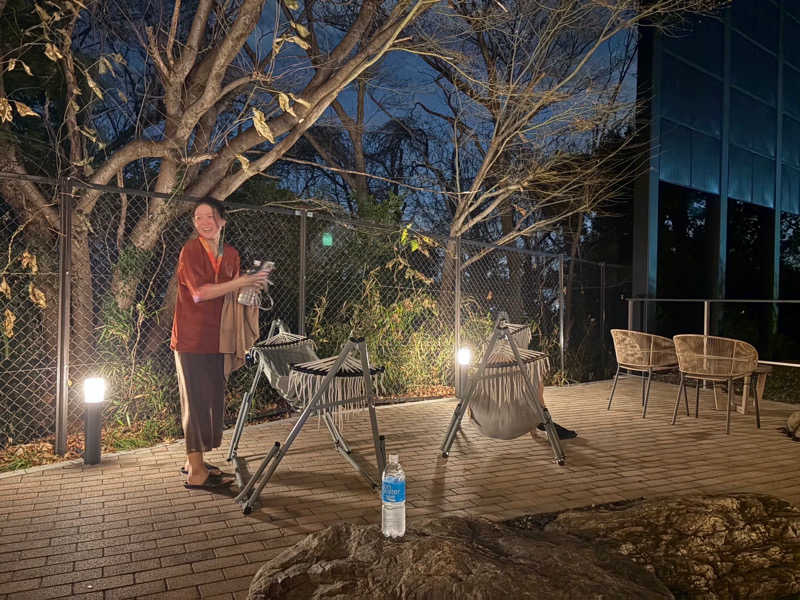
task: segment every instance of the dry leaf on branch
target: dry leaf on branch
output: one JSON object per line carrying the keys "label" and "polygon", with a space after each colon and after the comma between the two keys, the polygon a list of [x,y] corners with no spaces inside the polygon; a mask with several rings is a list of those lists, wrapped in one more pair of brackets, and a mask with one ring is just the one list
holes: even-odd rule
{"label": "dry leaf on branch", "polygon": [[32,116],[35,117],[39,117],[39,115],[28,106],[21,102],[17,101],[13,101],[16,108],[18,114],[22,117]]}
{"label": "dry leaf on branch", "polygon": [[10,122],[12,120],[12,116],[11,105],[5,97],[0,97],[0,123],[6,122]]}
{"label": "dry leaf on branch", "polygon": [[244,155],[240,154],[236,154],[235,156],[239,163],[240,163],[242,169],[246,174],[249,170],[250,162]]}
{"label": "dry leaf on branch", "polygon": [[7,308],[4,312],[4,333],[7,338],[12,338],[14,334],[14,328],[16,317],[12,311]]}
{"label": "dry leaf on branch", "polygon": [[46,300],[45,294],[34,285],[31,281],[28,286],[29,298],[38,308],[45,309],[47,305]]}
{"label": "dry leaf on branch", "polygon": [[290,104],[289,98],[284,92],[278,92],[278,99],[280,107],[283,111],[293,116],[296,116]]}
{"label": "dry leaf on branch", "polygon": [[91,77],[87,72],[86,75],[86,79],[87,83],[90,88],[99,99],[103,100],[103,95],[102,91],[98,85]]}
{"label": "dry leaf on branch", "polygon": [[291,24],[292,26],[302,38],[309,38],[310,34],[309,30],[303,25],[299,23],[292,22]]}
{"label": "dry leaf on branch", "polygon": [[38,273],[38,265],[37,260],[35,255],[30,253],[26,249],[21,256],[21,264],[23,268],[29,268],[32,274]]}
{"label": "dry leaf on branch", "polygon": [[56,62],[64,57],[55,45],[51,43],[47,43],[45,49],[45,54],[51,61]]}
{"label": "dry leaf on branch", "polygon": [[3,277],[1,282],[0,280],[0,293],[2,293],[8,298],[6,299],[11,299],[11,291],[10,286],[9,286],[5,277]]}
{"label": "dry leaf on branch", "polygon": [[274,137],[267,123],[267,121],[263,113],[258,108],[253,108],[253,123],[255,128],[260,135],[265,138],[271,143],[275,143]]}

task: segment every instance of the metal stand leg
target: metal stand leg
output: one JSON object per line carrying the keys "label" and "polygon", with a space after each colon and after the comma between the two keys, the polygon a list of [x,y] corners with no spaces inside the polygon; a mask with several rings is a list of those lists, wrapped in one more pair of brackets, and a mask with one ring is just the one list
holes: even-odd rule
{"label": "metal stand leg", "polygon": [[449,452],[457,432],[460,427],[461,421],[467,409],[475,388],[475,383],[483,377],[488,358],[491,354],[498,339],[503,335],[498,328],[497,322],[488,346],[482,358],[477,374],[473,380],[468,379],[466,389],[463,397],[459,402],[452,417],[444,440],[441,447],[442,455],[445,459],[449,456]]}
{"label": "metal stand leg", "polygon": [[[754,400],[754,405],[756,416],[756,425],[760,430],[760,416],[759,399],[760,401],[759,394],[759,387],[758,382],[759,384],[760,377],[755,377]],[[761,375],[764,377],[767,375]]]}
{"label": "metal stand leg", "polygon": [[232,436],[227,461],[230,462],[236,458],[239,444],[244,427],[247,421],[252,401],[262,374],[260,359],[257,366],[257,370],[250,388],[245,394],[241,402],[236,422]]}
{"label": "metal stand leg", "polygon": [[645,398],[645,390],[646,382],[643,374],[641,375],[642,381],[641,398],[641,402],[642,406],[644,406],[646,401]]}
{"label": "metal stand leg", "polygon": [[685,406],[686,416],[690,416],[688,401],[688,396],[686,386],[684,386],[683,391],[684,398],[685,402]]}
{"label": "metal stand leg", "polygon": [[607,405],[607,410],[610,410],[613,398],[617,384],[620,370],[620,366],[618,365],[614,379],[611,392],[609,398],[608,407]]}
{"label": "metal stand leg", "polygon": [[549,412],[539,401],[538,387],[541,383],[532,384],[526,372],[516,343],[511,335],[509,335],[506,323],[508,318],[505,313],[500,313],[495,324],[494,330],[488,346],[484,354],[478,371],[474,379],[468,383],[466,395],[457,406],[441,448],[443,457],[447,457],[459,426],[471,399],[476,389],[476,384],[484,375],[488,359],[491,354],[498,339],[504,338],[509,345],[513,353],[524,382],[528,403],[544,427],[554,454],[554,462],[560,465],[564,465],[565,457],[556,430]]}
{"label": "metal stand leg", "polygon": [[[697,379],[699,380],[696,380],[696,396],[695,417],[699,419],[699,404],[700,392],[701,380]],[[688,417],[688,412],[687,415]]]}
{"label": "metal stand leg", "polygon": [[379,433],[377,417],[374,405],[374,400],[375,396],[371,378],[368,356],[368,351],[363,338],[358,343],[358,347],[360,356],[370,418],[373,441],[376,456],[377,478],[380,481],[386,465],[385,446],[385,440]]}
{"label": "metal stand leg", "polygon": [[507,331],[507,327],[503,327],[505,332],[506,339],[510,346],[514,355],[528,393],[528,403],[543,423],[547,433],[548,439],[554,454],[554,462],[562,466],[565,461],[565,456],[556,430],[548,409],[544,405],[539,402],[538,386],[542,384],[537,379],[536,386],[533,385],[525,371],[517,345],[512,336],[508,335]]}
{"label": "metal stand leg", "polygon": [[646,414],[650,388],[652,376],[652,371],[648,369],[647,377],[647,381],[646,392],[644,398],[643,407],[642,418],[645,418]]}
{"label": "metal stand leg", "polygon": [[[330,415],[330,405],[321,405],[320,401],[330,386],[334,378],[351,352],[358,346],[362,357],[368,406],[374,412],[374,395],[364,340],[351,338],[344,346],[337,359],[325,376],[320,386],[300,415],[283,444],[276,442],[270,452],[263,460],[258,469],[236,497],[236,501],[242,503],[244,515],[251,512],[256,501],[276,470],[310,415],[319,411],[334,440],[336,449],[358,472],[364,476],[373,488],[377,488],[377,481],[352,458],[350,449]],[[373,425],[373,435],[376,452],[384,456],[384,439],[378,435],[376,418],[371,414]],[[385,465],[379,464],[379,477]]]}
{"label": "metal stand leg", "polygon": [[732,379],[728,379],[727,386],[728,384],[728,399],[726,415],[726,434],[730,434],[730,423],[731,409],[732,399],[733,383]]}
{"label": "metal stand leg", "polygon": [[[675,406],[673,414],[672,422],[673,426],[676,422],[678,410],[680,403],[681,393],[683,392],[685,395],[685,377],[683,373],[681,373],[680,378],[680,383]],[[688,399],[687,401],[687,413],[688,411]]]}

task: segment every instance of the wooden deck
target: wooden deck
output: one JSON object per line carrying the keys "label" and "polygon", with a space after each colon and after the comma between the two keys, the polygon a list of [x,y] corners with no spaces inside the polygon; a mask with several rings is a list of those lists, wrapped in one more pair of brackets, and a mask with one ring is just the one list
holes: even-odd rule
{"label": "wooden deck", "polygon": [[[310,532],[343,520],[362,523],[380,523],[379,498],[334,450],[326,430],[310,420],[262,495],[261,507],[246,517],[228,494],[184,490],[178,470],[184,459],[182,442],[103,457],[102,464],[92,467],[76,462],[0,475],[0,599],[91,598],[243,598],[258,566]],[[390,453],[398,453],[408,476],[408,525],[425,516],[465,514],[499,520],[521,515],[626,499],[674,494],[746,491],[774,494],[800,506],[800,445],[775,431],[798,405],[762,402],[762,429],[756,429],[754,414],[732,414],[732,433],[725,436],[725,413],[713,410],[711,392],[703,392],[699,419],[681,412],[676,426],[670,424],[677,386],[654,382],[646,420],[642,419],[639,379],[621,379],[611,411],[606,411],[610,381],[547,389],[544,396],[556,421],[579,432],[579,438],[563,442],[567,458],[565,466],[553,465],[551,449],[543,437],[500,441],[480,437],[467,418],[447,460],[440,456],[439,448],[455,404],[452,399],[378,408],[378,418]],[[293,420],[246,427],[239,453],[259,454],[286,437]],[[374,461],[367,415],[348,420],[343,431],[355,450]],[[207,456],[209,460],[223,466],[227,446]]]}

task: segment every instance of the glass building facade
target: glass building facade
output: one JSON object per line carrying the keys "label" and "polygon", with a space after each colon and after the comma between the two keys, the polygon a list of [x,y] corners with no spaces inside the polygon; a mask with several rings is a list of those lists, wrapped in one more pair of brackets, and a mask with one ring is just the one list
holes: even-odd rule
{"label": "glass building facade", "polygon": [[[645,108],[641,114],[650,139],[650,170],[635,185],[634,212],[634,295],[664,298],[742,298],[763,299],[796,298],[800,287],[800,256],[798,250],[800,216],[800,0],[736,0],[716,17],[693,17],[671,32],[644,31],[639,60],[638,92]],[[658,316],[665,331],[682,318],[679,309],[669,309],[676,314]]]}

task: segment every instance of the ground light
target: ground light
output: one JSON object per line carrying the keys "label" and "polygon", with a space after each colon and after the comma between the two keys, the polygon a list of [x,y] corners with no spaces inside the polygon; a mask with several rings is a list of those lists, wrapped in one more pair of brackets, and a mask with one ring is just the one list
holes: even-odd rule
{"label": "ground light", "polygon": [[101,435],[103,403],[105,398],[106,381],[102,378],[92,377],[84,380],[85,424],[85,441],[84,464],[99,464],[101,459]]}
{"label": "ground light", "polygon": [[458,376],[456,393],[458,397],[462,397],[466,391],[467,374],[468,368],[472,360],[472,353],[470,347],[462,347],[457,350],[456,359],[459,366],[457,370],[457,378]]}
{"label": "ground light", "polygon": [[457,353],[457,360],[459,364],[463,366],[467,366],[471,363],[472,359],[472,353],[470,348],[466,347],[460,347]]}

